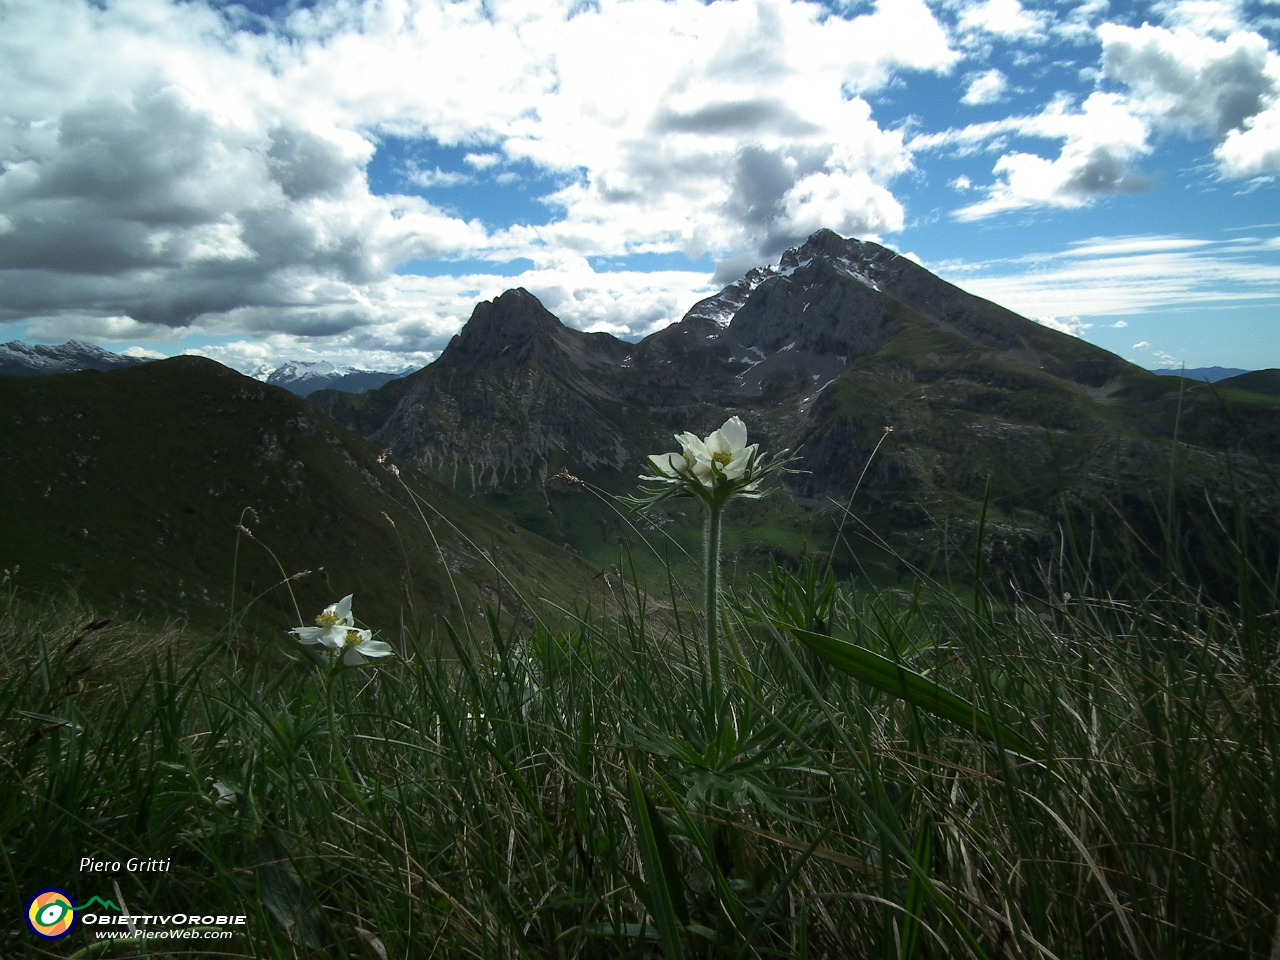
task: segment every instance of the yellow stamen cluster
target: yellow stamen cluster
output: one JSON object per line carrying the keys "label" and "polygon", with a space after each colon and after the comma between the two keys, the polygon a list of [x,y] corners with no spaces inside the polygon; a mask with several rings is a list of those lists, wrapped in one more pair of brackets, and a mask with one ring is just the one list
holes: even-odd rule
{"label": "yellow stamen cluster", "polygon": [[315,618],[315,625],[326,628],[335,626],[339,624],[341,619],[337,613],[333,612],[323,612]]}
{"label": "yellow stamen cluster", "polygon": [[345,645],[349,647],[358,645],[363,639],[360,633],[355,630],[350,629],[346,632],[345,641]]}
{"label": "yellow stamen cluster", "polygon": [[712,460],[717,463],[723,466],[728,466],[732,460],[732,454],[725,452],[718,452],[712,455]]}

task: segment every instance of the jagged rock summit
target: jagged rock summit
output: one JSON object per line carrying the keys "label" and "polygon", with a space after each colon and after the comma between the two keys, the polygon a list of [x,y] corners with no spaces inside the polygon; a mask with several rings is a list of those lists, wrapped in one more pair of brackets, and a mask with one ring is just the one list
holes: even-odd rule
{"label": "jagged rock summit", "polygon": [[[756,268],[715,296],[697,303],[686,315],[682,324],[710,321],[725,328],[731,342],[756,355],[751,365],[785,349],[814,355],[844,357],[842,363],[877,352],[904,329],[902,308],[944,330],[1064,380],[1096,387],[1138,369],[1104,350],[1040,325],[944,281],[911,260],[873,242],[844,238],[825,228],[814,233],[803,245],[785,251],[776,267]],[[767,368],[744,380],[747,385],[767,379]]]}
{"label": "jagged rock summit", "polygon": [[443,369],[484,369],[494,372],[508,370],[535,363],[561,370],[576,366],[619,363],[631,347],[608,334],[587,334],[567,327],[544,307],[536,297],[521,287],[505,292],[495,300],[478,303],[470,319],[461,332],[452,339],[433,366]]}

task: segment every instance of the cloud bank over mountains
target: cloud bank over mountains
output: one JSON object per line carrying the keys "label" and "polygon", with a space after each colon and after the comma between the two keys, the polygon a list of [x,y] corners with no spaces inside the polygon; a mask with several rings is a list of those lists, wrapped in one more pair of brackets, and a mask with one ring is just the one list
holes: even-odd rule
{"label": "cloud bank over mountains", "polygon": [[[1014,136],[1062,142],[1057,157],[1019,150],[1003,152],[992,169],[996,181],[986,188],[987,197],[954,212],[962,220],[980,220],[1005,211],[1041,207],[1078,208],[1113,194],[1148,190],[1153,180],[1139,166],[1161,136],[1211,141],[1219,177],[1233,181],[1280,172],[1280,58],[1261,34],[1243,28],[1236,5],[1215,0],[1184,0],[1166,7],[1166,25],[1133,27],[1104,21],[1094,31],[1102,47],[1098,79],[1119,90],[1095,90],[1078,105],[1071,96],[1056,95],[1037,113],[918,135],[908,144],[913,151],[976,150]],[[974,80],[963,102],[983,103],[986,88],[1001,89],[984,76]]]}
{"label": "cloud bank over mountains", "polygon": [[[428,358],[456,331],[476,301],[523,284],[573,327],[639,337],[679,317],[695,300],[820,228],[891,242],[911,221],[903,199],[936,158],[997,153],[987,182],[965,177],[971,193],[945,215],[961,222],[987,221],[1016,211],[1081,209],[1111,196],[1153,189],[1154,174],[1142,165],[1163,138],[1202,143],[1217,178],[1245,183],[1280,172],[1280,55],[1242,7],[1217,0],[1161,4],[1140,25],[1110,20],[1104,3],[1034,9],[1015,0],[936,4],[899,0],[844,5],[766,0],[723,1],[323,0],[255,13],[241,5],[169,0],[14,0],[0,14],[0,322],[33,338],[178,347],[200,341],[202,351],[239,365],[320,350],[361,360]],[[1094,51],[1092,92],[1051,92],[1028,112],[1022,79],[992,65],[995,52],[1016,47],[1033,59],[1054,47]],[[927,114],[887,121],[879,106],[919,80],[949,84],[956,110],[1010,110],[1007,116],[930,130]],[[454,195],[483,187],[542,215],[478,215]],[[455,152],[453,165],[412,158],[375,177],[392,142]]]}

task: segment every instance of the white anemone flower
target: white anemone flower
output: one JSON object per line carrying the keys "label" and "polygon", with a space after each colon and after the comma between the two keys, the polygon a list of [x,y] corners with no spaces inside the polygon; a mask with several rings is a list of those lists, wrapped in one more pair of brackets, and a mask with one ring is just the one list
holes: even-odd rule
{"label": "white anemone flower", "polygon": [[740,417],[734,416],[704,439],[688,431],[674,437],[681,445],[681,452],[655,455],[648,458],[648,463],[655,475],[643,478],[671,484],[668,495],[684,493],[695,495],[714,506],[721,506],[735,495],[753,495],[764,472],[758,453],[758,444],[747,444],[747,429]]}
{"label": "white anemone flower", "polygon": [[346,630],[355,626],[351,610],[353,595],[348,595],[339,601],[326,607],[315,619],[315,626],[293,628],[290,632],[296,635],[301,643],[309,645],[318,644],[333,649],[341,649],[345,644]]}
{"label": "white anemone flower", "polygon": [[342,662],[348,666],[361,666],[368,662],[366,658],[378,658],[391,655],[393,651],[390,645],[384,642],[373,640],[371,631],[364,629],[349,629],[344,640],[344,652]]}
{"label": "white anemone flower", "polygon": [[348,595],[341,600],[326,607],[322,613],[315,618],[315,626],[294,628],[290,631],[304,644],[311,645],[319,644],[330,652],[331,658],[336,658],[341,653],[343,663],[349,666],[365,665],[368,657],[383,657],[393,653],[392,648],[384,642],[372,640],[372,631],[356,628],[351,609],[352,595]]}
{"label": "white anemone flower", "polygon": [[717,474],[730,482],[740,480],[749,466],[754,463],[758,452],[758,444],[747,445],[747,432],[745,424],[738,416],[729,419],[719,428],[702,441],[689,432],[678,436],[687,458],[692,451],[695,456],[694,472],[703,480]]}

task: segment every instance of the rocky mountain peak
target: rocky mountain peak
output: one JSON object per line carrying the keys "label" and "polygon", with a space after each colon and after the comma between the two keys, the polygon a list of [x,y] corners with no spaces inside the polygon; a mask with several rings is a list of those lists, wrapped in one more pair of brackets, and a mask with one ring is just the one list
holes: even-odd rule
{"label": "rocky mountain peak", "polygon": [[967,292],[933,274],[914,261],[874,242],[843,238],[829,229],[816,231],[804,243],[785,252],[769,278],[752,290],[732,316],[731,329],[743,343],[770,349],[768,342],[795,342],[798,349],[811,339],[816,353],[835,351],[848,357],[875,351],[897,332],[898,324],[888,318],[903,307],[948,331],[1032,367],[1090,387],[1099,387],[1132,371],[1131,365],[1111,354],[1041,326],[1005,308]]}
{"label": "rocky mountain peak", "polygon": [[778,274],[772,267],[766,266],[752,269],[741,278],[723,289],[717,294],[696,303],[685,315],[683,321],[701,319],[710,320],[722,327],[728,324],[750,295],[762,283]]}
{"label": "rocky mountain peak", "polygon": [[493,300],[479,302],[461,331],[453,337],[436,362],[440,367],[461,369],[482,368],[494,371],[513,368],[543,356],[568,329],[545,308],[535,296],[521,287],[505,292]]}
{"label": "rocky mountain peak", "polygon": [[308,361],[296,361],[290,360],[275,368],[266,378],[266,382],[275,384],[307,378],[326,378],[350,372],[347,368],[340,369],[327,361],[312,362]]}
{"label": "rocky mountain peak", "polygon": [[[807,286],[828,284],[838,281],[838,275],[852,279],[878,292],[880,287],[874,275],[888,261],[902,258],[876,243],[843,238],[830,229],[823,228],[814,233],[802,244],[784,251],[777,266],[757,267],[713,296],[698,302],[686,313],[684,320],[711,320],[721,327],[727,327],[760,286],[776,278],[791,278],[799,271],[806,271],[796,280]],[[819,268],[806,270],[817,264]]]}
{"label": "rocky mountain peak", "polygon": [[843,238],[826,228],[812,234],[804,244],[788,250],[782,255],[777,270],[780,275],[789,276],[811,264],[820,263],[873,289],[880,290],[879,277],[889,265],[905,258],[874,242]]}
{"label": "rocky mountain peak", "polygon": [[848,254],[847,245],[851,243],[829,229],[823,228],[811,235],[802,245],[788,249],[780,258],[778,270],[783,273],[795,269],[805,262],[820,258],[836,261],[846,258]]}
{"label": "rocky mountain peak", "polygon": [[477,304],[471,317],[432,366],[448,369],[503,371],[533,363],[564,373],[601,365],[611,367],[623,361],[633,348],[629,345],[605,333],[585,333],[569,328],[547,310],[535,296],[522,287],[505,292],[495,299]]}
{"label": "rocky mountain peak", "polygon": [[306,397],[318,391],[331,389],[349,393],[363,393],[405,376],[410,371],[403,369],[397,372],[374,371],[335,365],[327,361],[304,361],[290,360],[273,369],[261,369],[254,378],[284,389],[299,396]]}

